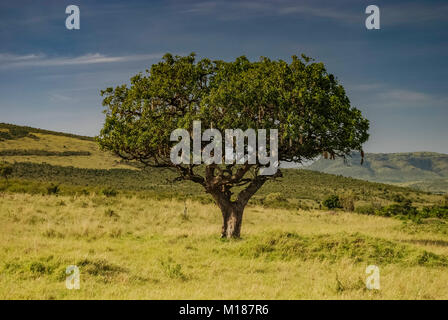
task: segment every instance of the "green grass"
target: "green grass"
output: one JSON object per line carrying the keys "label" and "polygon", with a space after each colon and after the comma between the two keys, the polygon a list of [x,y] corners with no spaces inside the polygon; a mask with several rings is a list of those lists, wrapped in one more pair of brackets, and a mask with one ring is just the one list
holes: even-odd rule
{"label": "green grass", "polygon": [[[92,138],[4,124],[0,124],[0,161],[10,162],[14,174],[7,180],[0,180],[0,299],[351,299],[448,299],[448,224],[439,208],[447,201],[443,196],[401,187],[305,170],[285,169],[283,178],[267,182],[250,202],[244,213],[242,240],[220,240],[221,214],[209,195],[193,182],[173,182],[175,174],[168,170],[141,170],[99,150]],[[393,218],[371,214],[386,206],[385,212],[406,200],[421,213],[428,207],[427,215],[411,220],[404,215]],[[379,265],[382,289],[375,291],[367,290],[365,268],[371,264]],[[78,266],[81,273],[81,290],[69,290],[65,288],[66,267],[70,265]],[[351,211],[345,200],[353,201],[355,212],[346,212],[341,209],[325,210],[321,202],[330,195],[338,195],[345,210]]]}
{"label": "green grass", "polygon": [[[202,187],[189,181],[173,182],[176,176],[175,172],[165,169],[148,169],[143,171],[127,169],[90,169],[49,165],[51,164],[23,163],[13,163],[13,173],[9,182],[4,179],[0,180],[0,190],[16,192],[43,193],[49,184],[59,184],[62,194],[69,194],[90,192],[99,193],[106,187],[125,194],[136,192],[143,196],[162,198],[192,199],[208,203],[212,201],[211,197],[204,192]],[[332,194],[353,197],[357,206],[370,205],[374,202],[384,205],[392,204],[397,197],[403,197],[412,201],[414,206],[438,205],[444,202],[443,196],[401,187],[369,182],[345,177],[298,169],[283,169],[284,177],[273,181],[268,181],[251,200],[251,204],[256,204],[270,207],[289,208],[318,209],[321,205],[321,201]]]}
{"label": "green grass", "polygon": [[[352,213],[263,208],[258,206],[249,207],[245,213],[241,240],[223,240],[219,238],[220,214],[216,206],[187,201],[155,200],[120,195],[111,198],[97,195],[79,196],[36,195],[3,193],[0,197],[0,298],[5,299],[307,299],[448,299],[447,280],[448,235],[410,222]],[[380,267],[381,289],[376,291],[367,290],[365,286],[365,267],[371,263]],[[74,264],[80,268],[81,290],[69,290],[65,288],[65,267]]]}

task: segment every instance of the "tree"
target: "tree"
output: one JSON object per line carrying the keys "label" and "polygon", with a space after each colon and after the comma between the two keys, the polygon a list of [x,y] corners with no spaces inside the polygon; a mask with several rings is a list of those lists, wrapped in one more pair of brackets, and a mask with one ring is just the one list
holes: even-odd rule
{"label": "tree", "polygon": [[278,160],[284,162],[300,162],[313,159],[319,155],[332,158],[349,156],[352,149],[362,151],[362,145],[368,138],[369,123],[356,108],[352,107],[343,87],[332,74],[327,73],[324,65],[304,56],[293,56],[291,63],[281,60],[274,61],[264,57],[253,63],[243,56],[231,62],[205,59],[197,61],[194,53],[187,56],[174,56],[167,54],[144,75],[140,73],[131,78],[130,86],[123,85],[101,91],[106,116],[104,125],[97,139],[102,149],[111,151],[126,160],[136,160],[148,166],[167,167],[177,171],[179,180],[189,180],[199,184],[211,195],[221,210],[223,219],[222,237],[239,237],[244,209],[249,200],[266,181],[282,176],[281,170],[271,176],[261,175],[259,170],[265,166],[257,160],[256,164],[227,164],[223,165],[173,164],[170,160],[170,151],[174,143],[170,141],[170,134],[177,128],[187,129],[191,133],[194,119],[201,121],[203,130],[213,127],[223,133],[225,129],[278,129]]}
{"label": "tree", "polygon": [[0,174],[8,183],[8,176],[10,176],[13,172],[13,167],[10,165],[6,163],[0,163]]}

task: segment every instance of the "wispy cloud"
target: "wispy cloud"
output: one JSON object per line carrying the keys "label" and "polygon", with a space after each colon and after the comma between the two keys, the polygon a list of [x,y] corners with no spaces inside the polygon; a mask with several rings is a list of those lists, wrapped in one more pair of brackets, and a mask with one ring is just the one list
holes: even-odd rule
{"label": "wispy cloud", "polygon": [[435,94],[402,88],[387,88],[387,86],[379,84],[358,84],[360,85],[347,87],[352,91],[362,95],[363,99],[357,99],[376,108],[380,107],[383,108],[438,108],[448,106],[448,96],[441,94]]}
{"label": "wispy cloud", "polygon": [[380,7],[381,11],[381,18],[383,24],[390,25],[412,24],[419,23],[425,23],[441,21],[447,21],[448,11],[448,5],[445,3],[433,3],[429,1],[426,3],[408,3],[399,5],[397,4],[390,4]]}
{"label": "wispy cloud", "polygon": [[[206,1],[183,3],[181,9],[182,13],[188,13],[202,15],[212,15],[221,20],[232,20],[245,19],[263,16],[303,16],[310,17],[325,18],[344,23],[358,23],[364,20],[366,16],[364,9],[367,5],[367,3],[364,7],[359,5],[358,0],[332,1],[334,0],[318,0],[306,2],[300,2],[288,0],[272,1],[254,0],[232,1],[214,0],[216,1]],[[396,25],[420,22],[425,22],[446,20],[448,13],[448,5],[441,3],[422,3],[388,4],[380,5],[381,21],[388,25]]]}
{"label": "wispy cloud", "polygon": [[330,2],[323,5],[320,3],[298,4],[294,1],[260,1],[250,0],[248,1],[207,1],[184,4],[183,13],[188,13],[202,15],[213,15],[222,20],[230,20],[245,19],[253,17],[268,16],[303,15],[328,18],[345,21],[359,20],[363,13],[358,16],[354,15],[346,10],[341,10],[341,7],[336,7]]}
{"label": "wispy cloud", "polygon": [[58,93],[51,93],[49,97],[50,101],[57,102],[66,102],[75,100],[73,98],[66,95],[65,95]]}
{"label": "wispy cloud", "polygon": [[92,64],[113,63],[137,61],[142,61],[160,58],[164,54],[144,54],[120,56],[109,56],[98,53],[82,55],[83,56],[69,57],[51,57],[41,54],[13,55],[15,54],[0,54],[0,68],[29,67],[54,67],[63,66],[86,65]]}

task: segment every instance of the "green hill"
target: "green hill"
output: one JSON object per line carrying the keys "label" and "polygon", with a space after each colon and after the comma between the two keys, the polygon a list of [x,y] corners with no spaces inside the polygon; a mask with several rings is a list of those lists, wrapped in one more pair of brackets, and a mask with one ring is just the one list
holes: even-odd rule
{"label": "green hill", "polygon": [[429,152],[414,152],[412,153],[370,153],[366,154],[364,163],[361,166],[361,161],[359,153],[354,153],[352,157],[344,161],[343,159],[331,160],[321,158],[306,168],[306,169],[322,172],[350,177],[377,182],[397,184],[434,192],[444,192],[448,190],[448,154],[444,154]]}
{"label": "green hill", "polygon": [[[112,189],[120,193],[142,193],[145,197],[195,199],[204,202],[212,202],[211,197],[203,192],[201,187],[191,182],[173,182],[175,175],[171,170],[149,168],[141,171],[134,165],[122,162],[119,158],[100,150],[93,138],[0,123],[0,162],[7,162],[13,165],[13,173],[9,182],[0,179],[0,191],[36,193],[46,193],[50,185],[59,185],[60,193],[67,194],[101,193],[106,189]],[[385,205],[393,202],[399,195],[413,200],[415,205],[420,206],[430,203],[437,203],[441,201],[440,196],[432,195],[403,186],[369,182],[364,180],[375,180],[375,173],[381,172],[384,177],[393,178],[392,182],[399,182],[403,175],[415,174],[407,182],[413,186],[417,176],[421,180],[442,176],[446,171],[443,160],[448,156],[422,153],[420,158],[414,157],[410,159],[402,155],[393,155],[393,160],[386,161],[392,155],[368,155],[365,166],[359,166],[359,157],[354,156],[350,165],[345,165],[340,161],[317,161],[312,167],[316,170],[329,172],[325,173],[299,169],[284,169],[284,178],[269,182],[251,199],[252,204],[262,203],[277,207],[319,208],[322,200],[332,194],[353,196],[357,205],[371,204],[373,202]],[[424,185],[418,185],[423,189],[429,189]],[[423,169],[413,169],[417,165]],[[360,178],[343,177],[342,175]]]}
{"label": "green hill", "polygon": [[66,133],[57,132],[29,127],[0,123],[0,162],[12,162],[43,163],[60,166],[70,166],[80,168],[102,169],[121,168],[126,168],[131,169],[134,167],[124,164],[119,158],[100,150],[93,137],[82,136]]}

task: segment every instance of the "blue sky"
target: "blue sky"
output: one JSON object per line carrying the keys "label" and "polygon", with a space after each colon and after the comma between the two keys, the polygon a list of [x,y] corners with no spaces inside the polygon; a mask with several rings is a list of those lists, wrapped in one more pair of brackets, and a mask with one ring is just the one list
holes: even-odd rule
{"label": "blue sky", "polygon": [[[267,1],[244,0],[240,1],[95,1],[35,0],[31,1],[1,1],[0,6],[0,121],[86,135],[97,135],[104,120],[99,90],[128,82],[131,76],[150,67],[166,52],[177,54],[197,53],[199,57],[228,60],[244,54],[254,60],[264,55],[274,59],[290,59],[290,55],[303,53],[325,63],[329,72],[334,73],[346,89],[353,105],[359,108],[371,122],[371,137],[365,148],[367,152],[388,152],[431,151],[448,153],[448,1],[365,1],[361,0]],[[65,7],[71,4],[79,5],[81,15],[81,30],[66,30],[65,25]],[[369,4],[376,4],[381,10],[381,30],[367,30],[364,22],[366,18],[365,9]]]}

